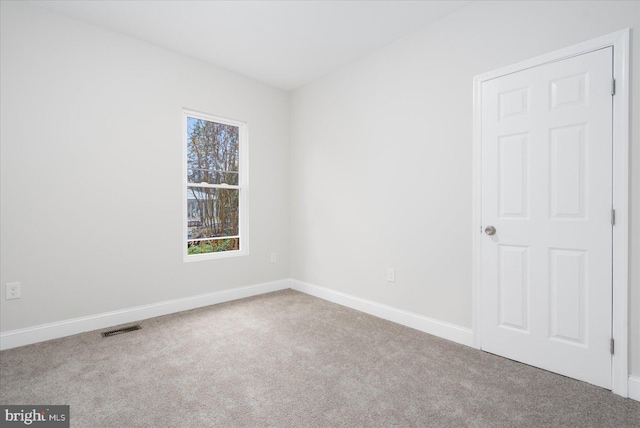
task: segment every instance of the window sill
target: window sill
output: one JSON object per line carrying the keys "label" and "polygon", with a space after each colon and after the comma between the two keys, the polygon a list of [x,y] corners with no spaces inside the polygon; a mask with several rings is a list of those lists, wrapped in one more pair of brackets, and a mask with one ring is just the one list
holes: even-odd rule
{"label": "window sill", "polygon": [[209,253],[202,254],[184,255],[182,260],[186,263],[209,260],[221,259],[241,256],[245,256],[249,254],[248,250],[237,250],[233,251],[229,251]]}

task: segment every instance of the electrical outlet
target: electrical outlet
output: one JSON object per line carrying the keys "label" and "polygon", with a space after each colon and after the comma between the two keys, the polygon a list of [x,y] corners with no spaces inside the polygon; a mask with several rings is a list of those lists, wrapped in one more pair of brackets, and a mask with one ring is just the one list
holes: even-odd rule
{"label": "electrical outlet", "polygon": [[395,268],[388,268],[387,271],[387,281],[390,282],[395,282],[396,277],[396,273]]}
{"label": "electrical outlet", "polygon": [[17,282],[12,282],[14,283],[7,283],[6,286],[6,300],[14,299],[18,299],[21,298],[21,283]]}
{"label": "electrical outlet", "polygon": [[271,253],[270,258],[270,263],[272,263],[272,264],[277,262],[277,253]]}

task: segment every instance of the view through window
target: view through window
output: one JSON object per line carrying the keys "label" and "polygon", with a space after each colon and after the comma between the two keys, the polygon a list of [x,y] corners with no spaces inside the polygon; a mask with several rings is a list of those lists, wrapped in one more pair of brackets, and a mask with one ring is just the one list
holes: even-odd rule
{"label": "view through window", "polygon": [[243,248],[242,212],[245,183],[242,158],[245,124],[207,115],[185,111],[186,183],[186,256],[213,255],[226,252],[240,252]]}

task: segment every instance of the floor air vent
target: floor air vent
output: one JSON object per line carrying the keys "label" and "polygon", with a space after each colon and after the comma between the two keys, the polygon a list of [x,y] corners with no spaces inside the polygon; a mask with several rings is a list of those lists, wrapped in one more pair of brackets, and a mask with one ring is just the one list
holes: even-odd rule
{"label": "floor air vent", "polygon": [[110,337],[116,335],[130,332],[142,329],[140,325],[135,325],[133,326],[127,327],[114,330],[101,333],[103,338]]}

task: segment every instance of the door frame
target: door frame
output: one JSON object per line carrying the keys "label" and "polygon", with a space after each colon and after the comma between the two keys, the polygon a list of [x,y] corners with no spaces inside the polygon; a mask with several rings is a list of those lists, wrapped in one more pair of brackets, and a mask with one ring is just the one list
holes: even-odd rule
{"label": "door frame", "polygon": [[482,183],[481,156],[482,128],[481,130],[482,83],[503,76],[548,63],[559,61],[607,47],[613,47],[613,74],[615,81],[615,95],[613,101],[613,205],[616,215],[613,229],[612,292],[612,336],[615,340],[615,351],[612,357],[612,392],[628,398],[628,312],[629,222],[629,75],[630,70],[629,55],[629,43],[630,29],[622,30],[489,72],[474,77],[473,170],[474,185],[473,190],[473,290],[472,326],[474,337],[474,346],[478,349],[482,349],[481,313],[482,237],[481,209]]}

